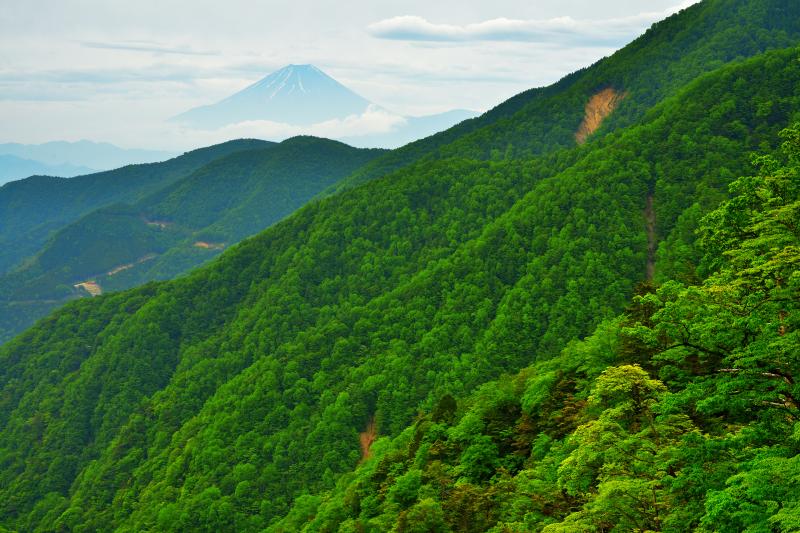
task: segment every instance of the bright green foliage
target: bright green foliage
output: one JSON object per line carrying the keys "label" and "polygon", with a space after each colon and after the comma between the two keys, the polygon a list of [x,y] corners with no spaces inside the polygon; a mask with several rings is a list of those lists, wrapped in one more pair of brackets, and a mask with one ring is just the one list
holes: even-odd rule
{"label": "bright green foliage", "polygon": [[[549,533],[583,531],[794,531],[800,523],[800,433],[794,386],[798,353],[800,209],[800,124],[784,133],[784,161],[760,157],[761,175],[737,180],[731,186],[732,198],[704,219],[702,232],[706,263],[716,269],[702,284],[685,288],[671,281],[655,293],[636,297],[630,313],[599,328],[592,337],[567,347],[558,358],[522,370],[519,374],[488,383],[459,405],[458,416],[447,423],[425,414],[393,441],[381,445],[376,455],[323,496],[301,531],[335,531],[340,523],[356,531],[416,530],[431,526],[415,510],[424,504],[442,531],[543,531]],[[645,367],[625,361],[630,358],[645,360]],[[281,532],[285,519],[271,529]],[[415,490],[406,491],[410,477]],[[403,491],[403,500],[392,496]]]}
{"label": "bright green foliage", "polygon": [[[661,516],[680,503],[672,501],[665,485],[669,466],[674,463],[676,452],[674,448],[685,434],[692,430],[692,423],[686,415],[658,416],[654,410],[667,388],[662,383],[652,379],[638,366],[611,367],[598,377],[588,403],[587,410],[604,409],[597,418],[577,428],[567,442],[574,449],[558,468],[558,483],[571,497],[582,498],[590,491],[596,493],[585,505],[583,511],[568,517],[567,522],[584,527],[599,526],[624,530],[660,530],[663,526]],[[544,530],[559,530],[554,525]]]}
{"label": "bright green foliage", "polygon": [[[675,68],[689,83],[654,106],[629,96],[631,104],[649,109],[629,124],[582,146],[503,159],[461,153],[454,139],[452,157],[422,160],[306,207],[184,278],[70,305],[0,349],[0,520],[24,530],[297,531],[486,531],[684,529],[706,527],[724,513],[734,531],[745,520],[792,524],[791,478],[772,492],[755,490],[773,460],[792,461],[794,442],[776,440],[794,433],[784,400],[792,388],[758,374],[754,351],[762,341],[789,351],[795,318],[784,317],[784,333],[738,314],[736,326],[770,335],[746,335],[714,325],[748,309],[765,320],[778,308],[717,305],[714,279],[745,280],[729,264],[749,233],[726,235],[711,215],[699,248],[693,224],[725,200],[734,177],[749,172],[750,151],[777,152],[779,130],[800,113],[798,51],[790,48],[727,64],[700,78],[678,59]],[[674,40],[690,48],[670,51],[680,58],[719,42],[714,35],[700,34],[686,14],[658,28],[657,49]],[[724,25],[723,9],[769,15],[765,28],[798,20],[774,18],[775,10],[796,9],[795,3],[722,0],[693,9]],[[730,45],[739,35],[758,50],[788,33],[738,31],[721,40]],[[589,94],[582,93],[552,106],[552,111],[579,117]],[[761,247],[742,244],[761,273],[774,272]],[[699,335],[681,346],[674,318]],[[709,285],[686,286],[668,280],[674,271],[686,282],[708,278]],[[651,198],[657,227],[648,235],[645,212]],[[381,435],[364,458],[359,442],[370,442],[372,427]],[[643,281],[654,258],[657,288]],[[690,347],[731,348],[720,356]],[[751,226],[766,207],[753,204]],[[752,464],[752,477],[734,478]],[[669,243],[654,253],[650,241]],[[750,377],[728,391],[725,383]],[[657,54],[639,41],[641,54]],[[736,494],[751,494],[751,505]]]}

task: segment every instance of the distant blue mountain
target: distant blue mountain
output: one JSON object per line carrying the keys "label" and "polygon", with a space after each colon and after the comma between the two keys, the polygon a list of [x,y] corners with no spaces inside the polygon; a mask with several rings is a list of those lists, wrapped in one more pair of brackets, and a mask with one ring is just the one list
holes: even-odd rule
{"label": "distant blue mountain", "polygon": [[87,174],[95,172],[95,170],[87,167],[70,165],[71,164],[51,165],[47,165],[40,162],[21,158],[11,155],[0,155],[0,185],[12,181],[25,178],[34,175],[45,175],[63,177],[70,177]]}
{"label": "distant blue mountain", "polygon": [[[130,164],[162,161],[174,157],[175,153],[161,151],[134,149],[124,149],[108,143],[101,143],[84,140],[75,142],[55,141],[42,144],[30,145],[14,143],[0,144],[0,155],[12,156],[37,162],[43,165],[68,168],[71,166],[89,169],[106,170],[113,169]],[[0,167],[1,173],[4,167]]]}
{"label": "distant blue mountain", "polygon": [[298,125],[307,125],[363,113],[371,103],[312,65],[288,65],[239,92],[215,104],[192,109],[173,118],[174,120],[199,129],[214,129],[227,125],[245,121],[262,120]]}

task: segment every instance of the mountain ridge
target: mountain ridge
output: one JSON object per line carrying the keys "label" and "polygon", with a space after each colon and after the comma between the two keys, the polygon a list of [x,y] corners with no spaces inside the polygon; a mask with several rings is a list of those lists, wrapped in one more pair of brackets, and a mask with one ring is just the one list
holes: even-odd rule
{"label": "mountain ridge", "polygon": [[[121,148],[109,143],[82,140],[73,142],[61,141],[52,141],[40,144],[0,143],[0,155],[9,155],[37,162],[43,165],[52,166],[62,166],[85,167],[90,170],[82,173],[96,172],[118,168],[126,165],[155,162],[170,159],[177,154],[165,151]],[[47,172],[32,172],[26,175],[19,175],[17,180],[38,173],[48,173]],[[0,162],[0,173],[4,172],[5,165]],[[61,175],[57,171],[54,175]],[[77,174],[70,173],[70,177]]]}
{"label": "mountain ridge", "polygon": [[52,165],[29,159],[22,158],[12,155],[4,154],[0,154],[0,185],[9,182],[25,178],[34,175],[46,175],[64,177],[70,177],[98,172],[97,170],[83,166],[77,166],[70,164],[60,164]]}
{"label": "mountain ridge", "polygon": [[[341,184],[340,189],[354,186],[402,167],[412,161],[463,156],[490,158],[527,158],[575,146],[574,135],[584,117],[585,104],[595,94],[606,88],[630,92],[633,97],[626,99],[604,123],[597,135],[611,132],[645,116],[648,109],[662,98],[698,76],[729,62],[769,50],[795,46],[799,37],[796,25],[797,6],[789,0],[771,0],[763,4],[746,0],[705,0],[684,9],[656,23],[641,36],[613,54],[566,76],[550,86],[529,89],[504,101],[480,116],[463,122],[447,130],[409,144],[378,159]],[[741,27],[745,22],[753,25],[753,34],[743,33]]]}
{"label": "mountain ridge", "polygon": [[193,150],[161,163],[151,163],[125,166],[119,169],[70,178],[34,176],[0,185],[0,272],[7,272],[26,257],[34,253],[46,240],[53,231],[98,207],[125,200],[137,200],[152,191],[224,154],[256,145],[267,146],[273,144],[265,141],[247,140],[236,140],[203,149]]}
{"label": "mountain ridge", "polygon": [[311,200],[332,184],[379,154],[380,150],[357,149],[336,141],[307,137],[296,137],[275,145],[269,144],[220,156],[176,181],[168,182],[135,203],[117,203],[100,207],[56,231],[40,249],[15,270],[0,276],[0,342],[32,324],[48,310],[84,294],[82,288],[90,287],[93,297],[107,290],[122,290],[154,280],[172,278],[207,261],[237,242],[268,227]]}

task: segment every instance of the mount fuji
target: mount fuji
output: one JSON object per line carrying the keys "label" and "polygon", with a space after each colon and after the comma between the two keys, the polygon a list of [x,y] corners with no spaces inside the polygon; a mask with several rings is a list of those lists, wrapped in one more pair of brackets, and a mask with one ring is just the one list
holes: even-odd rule
{"label": "mount fuji", "polygon": [[211,130],[248,121],[267,121],[301,127],[308,127],[328,121],[363,115],[369,110],[376,110],[398,118],[390,131],[372,132],[368,131],[355,135],[351,131],[336,137],[356,146],[391,148],[438,132],[466,119],[476,116],[475,112],[464,110],[453,110],[439,114],[420,117],[403,117],[392,113],[369,101],[343,85],[315,66],[306,64],[286,66],[238,92],[214,104],[197,107],[175,116],[171,120],[195,129]]}
{"label": "mount fuji", "polygon": [[265,120],[296,125],[308,125],[353,115],[360,115],[372,104],[312,65],[288,65],[216,104],[198,107],[176,116],[175,120],[197,128],[212,129],[244,121]]}

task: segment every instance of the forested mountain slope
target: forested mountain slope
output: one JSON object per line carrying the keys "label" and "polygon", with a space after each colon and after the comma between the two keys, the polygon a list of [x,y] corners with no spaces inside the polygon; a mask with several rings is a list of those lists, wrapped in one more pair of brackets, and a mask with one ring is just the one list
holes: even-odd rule
{"label": "forested mountain slope", "polygon": [[[282,517],[298,494],[326,489],[361,460],[358,433],[373,425],[381,435],[398,435],[423,406],[431,407],[446,394],[461,396],[497,376],[557,356],[570,340],[588,335],[598,323],[621,312],[654,259],[656,276],[698,277],[692,230],[700,216],[725,199],[727,184],[747,170],[749,151],[776,147],[778,130],[800,112],[798,51],[791,48],[721,68],[693,82],[651,110],[639,122],[606,136],[591,136],[584,145],[543,157],[499,161],[453,158],[421,162],[306,207],[256,237],[239,244],[205,268],[179,280],[70,304],[0,349],[0,516],[5,524],[22,529],[257,530]],[[656,224],[650,235],[644,212],[652,201]],[[576,101],[580,115],[590,95]]]}
{"label": "forested mountain slope", "polygon": [[611,88],[623,97],[615,110],[602,125],[602,131],[607,132],[630,125],[641,119],[650,107],[700,75],[731,61],[740,60],[767,50],[794,46],[800,39],[800,3],[793,0],[704,0],[656,24],[645,34],[614,54],[547,87],[528,90],[504,102],[480,117],[467,121],[448,130],[393,151],[376,160],[339,185],[339,189],[353,186],[423,158],[444,158],[454,156],[483,159],[523,159],[575,146],[577,133],[584,118],[584,107],[591,97]]}
{"label": "forested mountain slope", "polygon": [[66,179],[46,176],[35,176],[6,184],[0,188],[0,273],[5,273],[25,258],[35,253],[46,241],[52,232],[100,207],[118,202],[134,202],[163,187],[187,175],[215,159],[238,151],[268,146],[273,143],[254,140],[237,140],[206,148],[198,149],[161,163],[130,165],[114,170]]}
{"label": "forested mountain slope", "polygon": [[[784,134],[785,152],[777,159],[761,158],[759,176],[739,179],[730,186],[735,196],[702,221],[703,269],[711,274],[703,283],[687,286],[672,280],[660,286],[643,285],[624,315],[604,323],[587,339],[569,344],[557,358],[538,362],[514,375],[486,384],[461,402],[446,393],[395,439],[375,442],[364,465],[341,479],[329,494],[300,496],[289,514],[270,531],[496,531],[543,532],[606,531],[795,531],[800,520],[799,444],[797,435],[800,358],[800,123]],[[162,514],[169,517],[175,507],[166,507]]]}
{"label": "forested mountain slope", "polygon": [[338,142],[308,137],[298,137],[252,150],[242,150],[216,159],[185,177],[158,189],[133,205],[115,204],[92,212],[55,233],[39,252],[21,267],[0,277],[0,340],[5,340],[67,300],[77,297],[84,286],[95,292],[128,288],[156,279],[168,279],[199,265],[220,253],[223,249],[267,227],[293,212],[325,189],[383,152],[379,150],[356,149]]}

